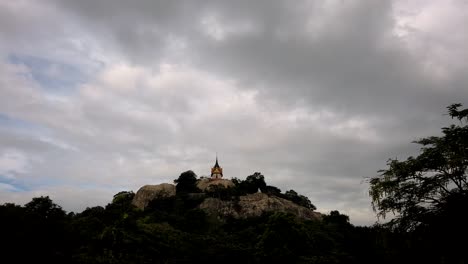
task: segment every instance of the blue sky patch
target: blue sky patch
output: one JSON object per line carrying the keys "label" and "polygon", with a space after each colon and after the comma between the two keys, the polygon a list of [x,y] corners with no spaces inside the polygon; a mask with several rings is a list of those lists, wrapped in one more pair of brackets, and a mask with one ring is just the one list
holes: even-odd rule
{"label": "blue sky patch", "polygon": [[85,82],[85,75],[80,69],[72,65],[57,61],[50,60],[36,56],[12,54],[8,58],[10,63],[18,65],[23,65],[28,68],[33,79],[39,83],[43,89],[57,93],[68,93],[74,90],[78,85]]}
{"label": "blue sky patch", "polygon": [[34,123],[24,120],[10,117],[7,115],[0,113],[0,129],[5,129],[10,130],[12,129],[17,132],[20,132],[29,134],[34,133],[34,134],[41,133],[47,133],[47,129],[44,127]]}
{"label": "blue sky patch", "polygon": [[16,179],[9,177],[0,174],[0,185],[1,183],[4,187],[11,186],[7,188],[10,191],[15,192],[19,192],[28,191],[31,189],[25,184],[20,182]]}

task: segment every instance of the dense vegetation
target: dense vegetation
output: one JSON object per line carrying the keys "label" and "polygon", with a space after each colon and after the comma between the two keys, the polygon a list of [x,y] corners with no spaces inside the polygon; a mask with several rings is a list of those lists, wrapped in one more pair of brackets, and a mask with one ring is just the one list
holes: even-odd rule
{"label": "dense vegetation", "polygon": [[380,240],[387,235],[387,231],[374,228],[355,227],[350,224],[348,217],[336,211],[324,217],[324,221],[302,221],[290,215],[280,213],[266,214],[260,217],[242,220],[228,219],[221,221],[208,215],[194,207],[195,202],[187,195],[155,201],[145,212],[134,208],[130,203],[134,195],[131,191],[116,194],[111,204],[89,208],[78,214],[66,213],[48,197],[37,197],[24,206],[5,204],[0,207],[3,260],[10,258],[13,263],[20,263],[30,261],[38,261],[69,263],[191,263],[195,262],[210,263],[218,262],[229,263],[261,263],[269,261],[312,263],[372,263],[375,258],[383,258],[391,255],[391,247]]}
{"label": "dense vegetation", "polygon": [[260,263],[268,262],[279,263],[467,263],[468,259],[464,251],[468,245],[465,240],[468,228],[466,224],[468,193],[467,179],[468,153],[468,110],[457,110],[461,105],[454,105],[448,108],[451,116],[459,119],[460,123],[443,129],[443,136],[426,138],[416,141],[424,146],[419,157],[411,157],[404,161],[390,160],[387,169],[381,171],[381,175],[370,179],[370,192],[374,207],[380,217],[394,211],[396,216],[389,224],[360,227],[351,225],[347,216],[335,211],[323,216],[323,221],[305,221],[283,213],[269,213],[256,218],[240,219],[221,219],[208,215],[196,207],[205,196],[229,199],[259,191],[284,198],[314,210],[315,206],[305,197],[292,190],[283,193],[276,187],[267,185],[262,174],[255,173],[244,180],[234,179],[235,187],[227,189],[215,188],[201,196],[192,194],[200,192],[195,184],[198,177],[191,171],[182,173],[177,180],[177,196],[153,201],[144,211],[136,209],[131,203],[134,192],[121,192],[115,195],[113,201],[104,207],[100,206],[89,208],[80,213],[67,213],[48,197],[38,197],[23,206],[7,203],[0,206],[0,226],[2,258],[4,263],[46,262],[75,263]]}
{"label": "dense vegetation", "polygon": [[[104,207],[100,206],[89,208],[78,214],[71,213],[67,214],[48,197],[38,197],[23,206],[8,204],[0,206],[3,258],[12,258],[16,262],[37,261],[41,260],[68,263],[191,263],[196,262],[211,263],[215,262],[232,263],[262,263],[267,261],[278,262],[329,263],[371,263],[375,254],[382,254],[388,249],[382,244],[373,242],[387,231],[351,226],[348,217],[336,211],[324,217],[323,221],[305,221],[284,213],[269,213],[256,218],[242,219],[219,219],[196,208],[205,197],[214,197],[224,199],[235,199],[240,196],[260,191],[287,199],[310,208],[316,209],[308,199],[292,190],[282,193],[278,188],[266,185],[263,174],[255,173],[244,180],[234,179],[235,186],[231,188],[212,188],[203,195],[194,195],[201,191],[196,186],[197,177],[191,170],[181,174],[177,180],[176,196],[155,200],[143,211],[134,207],[131,202],[135,194],[131,192],[120,192],[115,195],[112,202]],[[380,249],[370,254],[363,249],[371,245]]]}

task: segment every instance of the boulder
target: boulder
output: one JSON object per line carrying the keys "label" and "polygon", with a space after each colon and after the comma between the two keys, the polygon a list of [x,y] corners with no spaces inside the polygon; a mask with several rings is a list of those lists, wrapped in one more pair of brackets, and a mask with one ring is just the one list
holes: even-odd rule
{"label": "boulder", "polygon": [[149,202],[155,199],[171,197],[176,195],[176,189],[174,184],[163,183],[158,185],[146,185],[140,188],[135,195],[131,203],[138,208],[143,209],[149,204]]}
{"label": "boulder", "polygon": [[[222,218],[228,217],[241,218],[257,217],[268,212],[277,212],[290,213],[302,219],[311,220],[322,220],[322,214],[313,211],[305,207],[296,204],[288,200],[272,195],[260,193],[249,194],[237,197],[230,200],[223,200],[211,197],[205,198],[205,193],[190,193],[187,197],[193,200],[203,200],[197,207],[212,215]],[[172,184],[163,183],[158,185],[145,185],[138,190],[133,199],[132,204],[141,209],[145,209],[152,200],[173,197],[176,195],[176,187]],[[234,187],[234,183],[230,180],[222,179],[213,180],[204,178],[197,181],[197,187],[203,191],[208,191],[213,186]]]}
{"label": "boulder", "polygon": [[221,218],[226,217],[242,218],[257,217],[267,212],[277,212],[290,213],[302,219],[311,220],[322,220],[322,215],[307,208],[298,205],[290,201],[276,196],[272,196],[262,193],[255,193],[239,197],[239,200],[227,201],[215,198],[206,198],[199,206],[199,208],[206,211],[207,213],[216,215]]}
{"label": "boulder", "polygon": [[214,185],[222,186],[226,188],[230,187],[234,187],[234,183],[230,180],[224,179],[214,179],[205,178],[198,180],[197,185],[197,186],[200,190],[205,191],[209,190],[211,186],[216,186]]}

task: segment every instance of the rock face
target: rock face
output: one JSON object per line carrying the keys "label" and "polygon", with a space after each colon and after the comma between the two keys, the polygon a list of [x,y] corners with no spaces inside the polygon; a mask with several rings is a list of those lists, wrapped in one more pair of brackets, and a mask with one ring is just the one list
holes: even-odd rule
{"label": "rock face", "polygon": [[238,201],[225,201],[215,198],[206,198],[199,206],[199,208],[209,213],[222,217],[230,216],[236,218],[244,218],[260,216],[265,212],[279,212],[290,213],[300,218],[310,220],[321,220],[322,215],[307,208],[297,205],[290,201],[274,196],[269,196],[263,193],[255,193],[243,196],[240,196]]}
{"label": "rock face", "polygon": [[[198,207],[210,214],[215,215],[221,218],[226,217],[242,218],[257,217],[266,212],[279,212],[290,213],[300,218],[310,220],[321,220],[322,215],[307,208],[298,205],[288,200],[275,196],[270,196],[264,193],[256,193],[237,197],[239,199],[226,201],[216,198],[206,197]],[[176,187],[172,184],[164,183],[157,185],[145,185],[138,190],[133,199],[132,204],[141,209],[145,209],[152,200],[163,198],[172,197],[176,195]],[[207,191],[213,186],[219,185],[225,187],[234,187],[233,181],[222,179],[214,180],[206,179],[202,179],[197,182],[197,187],[203,191]],[[192,196],[199,196],[203,197],[205,193],[193,193]]]}
{"label": "rock face", "polygon": [[163,183],[158,185],[146,185],[140,188],[135,195],[133,199],[132,204],[138,208],[143,209],[149,204],[149,202],[155,199],[175,196],[176,192],[175,185],[166,183]]}
{"label": "rock face", "polygon": [[206,179],[202,179],[198,180],[197,185],[197,186],[200,190],[204,191],[208,190],[211,186],[219,185],[225,187],[223,188],[234,187],[234,183],[230,180],[224,179],[218,179],[214,180],[208,179],[204,178]]}

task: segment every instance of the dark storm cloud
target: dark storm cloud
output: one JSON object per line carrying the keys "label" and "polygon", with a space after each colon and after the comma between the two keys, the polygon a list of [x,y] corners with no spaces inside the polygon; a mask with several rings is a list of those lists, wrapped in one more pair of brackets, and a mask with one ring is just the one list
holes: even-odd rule
{"label": "dark storm cloud", "polygon": [[[360,114],[397,112],[403,113],[414,105],[419,105],[427,111],[430,106],[433,112],[440,113],[440,103],[452,102],[454,97],[467,96],[465,87],[466,79],[460,72],[453,73],[463,81],[435,83],[431,76],[424,72],[419,57],[405,49],[403,41],[392,34],[395,24],[391,1],[362,1],[352,4],[335,4],[336,13],[321,15],[324,10],[323,1],[299,1],[292,3],[281,1],[212,1],[172,1],[168,3],[155,1],[137,1],[131,4],[112,4],[105,1],[71,1],[67,7],[87,20],[82,23],[91,28],[96,25],[105,29],[124,49],[129,57],[142,58],[139,63],[148,63],[164,45],[160,44],[172,34],[186,41],[194,61],[200,66],[247,83],[262,86],[265,96],[275,96],[295,102],[304,98],[314,105],[326,106],[338,110]],[[253,33],[228,36],[225,41],[216,41],[200,32],[200,23],[205,15],[216,15],[225,24],[247,21],[257,30]],[[324,27],[313,32],[314,25],[322,23]],[[445,86],[449,86],[453,94],[447,95]]]}
{"label": "dark storm cloud", "polygon": [[[429,122],[424,118],[439,118],[444,107],[460,98],[468,98],[467,80],[463,70],[453,71],[450,79],[441,81],[434,79],[431,72],[424,69],[425,60],[431,60],[430,54],[423,55],[411,53],[402,39],[393,35],[395,20],[392,3],[388,1],[362,1],[351,4],[338,3],[327,8],[323,1],[298,1],[293,3],[281,1],[254,2],[246,1],[170,1],[170,3],[154,1],[138,1],[131,4],[112,4],[101,0],[98,5],[93,1],[70,1],[66,6],[68,10],[83,18],[82,24],[90,28],[103,28],[122,49],[127,57],[138,63],[152,64],[167,47],[167,39],[174,35],[186,43],[189,61],[200,67],[238,81],[249,89],[260,89],[261,97],[292,105],[302,102],[316,109],[324,108],[350,115],[359,115],[372,118],[402,118],[397,129],[420,126],[415,132],[426,129]],[[253,32],[244,34],[233,34],[222,41],[216,41],[201,32],[201,22],[204,16],[216,16],[221,28],[245,22],[251,24]]]}

